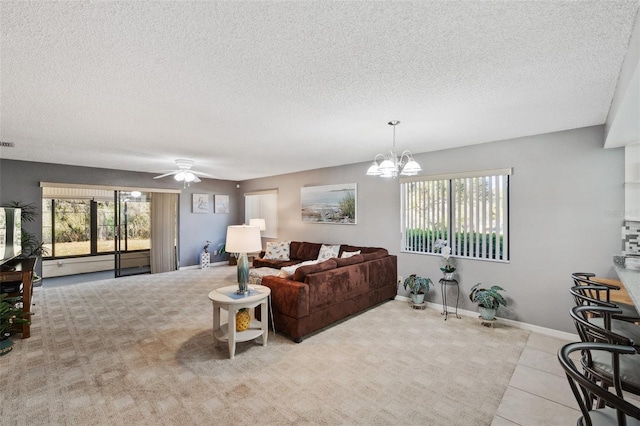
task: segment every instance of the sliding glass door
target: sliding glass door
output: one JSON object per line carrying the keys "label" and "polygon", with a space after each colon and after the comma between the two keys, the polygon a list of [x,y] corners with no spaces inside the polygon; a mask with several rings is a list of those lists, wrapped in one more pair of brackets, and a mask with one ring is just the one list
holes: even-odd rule
{"label": "sliding glass door", "polygon": [[114,264],[115,277],[118,277],[150,273],[149,253],[151,245],[151,233],[150,194],[137,191],[123,191],[117,190],[115,194],[115,209],[114,213],[115,223],[115,239]]}

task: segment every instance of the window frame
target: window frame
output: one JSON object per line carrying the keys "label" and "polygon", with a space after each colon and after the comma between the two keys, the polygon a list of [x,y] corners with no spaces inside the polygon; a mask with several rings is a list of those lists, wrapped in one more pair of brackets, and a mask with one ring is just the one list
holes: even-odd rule
{"label": "window frame", "polygon": [[[106,255],[113,255],[115,252],[115,242],[112,250],[108,251],[102,251],[99,249],[98,238],[99,234],[98,207],[98,202],[113,202],[113,200],[79,197],[75,198],[71,197],[42,197],[43,208],[45,203],[50,203],[50,213],[48,219],[51,231],[51,243],[50,255],[43,256],[43,260],[67,259],[99,256]],[[56,234],[55,226],[56,202],[61,200],[78,200],[89,201],[89,237],[89,252],[81,254],[65,255],[59,256],[55,254],[56,250],[55,236]],[[126,243],[123,253],[129,253],[149,251],[151,248],[141,249],[129,249]],[[44,233],[44,222],[45,218],[43,214],[43,219],[42,228]],[[125,238],[128,234],[126,231]]]}
{"label": "window frame", "polygon": [[[510,178],[513,173],[513,168],[506,168],[435,175],[400,178],[400,210],[401,252],[414,254],[439,255],[443,239],[452,250],[452,256],[457,258],[505,263],[510,263]],[[485,186],[488,179],[495,180],[500,179],[497,186],[488,186],[492,190],[487,211],[479,213],[478,188],[482,182]],[[409,185],[416,182],[428,188],[421,187],[420,192],[434,192],[434,186],[446,187],[446,199],[437,198],[439,210],[437,214],[429,195],[409,193],[418,189]],[[434,226],[434,222],[425,222],[425,217],[438,218],[446,222],[445,226]],[[500,201],[498,214],[492,209],[494,200]],[[482,221],[488,220],[492,223],[488,228],[478,224]],[[420,207],[408,208],[409,202],[417,203]],[[467,220],[460,218],[465,215],[471,215]],[[477,256],[477,252],[484,252],[485,256]],[[441,204],[445,203],[446,207],[443,213]],[[494,225],[494,215],[499,219]],[[486,201],[481,207],[487,209]],[[410,230],[414,230],[413,235],[408,235]],[[460,214],[462,208],[467,210]],[[487,196],[484,191],[481,196]],[[413,249],[416,245],[420,249]],[[500,192],[494,193],[497,188]]]}

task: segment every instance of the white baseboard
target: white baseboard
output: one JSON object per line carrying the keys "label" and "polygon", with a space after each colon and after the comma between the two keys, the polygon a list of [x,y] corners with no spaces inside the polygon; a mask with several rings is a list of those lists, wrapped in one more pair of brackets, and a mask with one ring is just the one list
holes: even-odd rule
{"label": "white baseboard", "polygon": [[[191,265],[189,266],[182,266],[177,269],[179,270],[186,270],[201,269],[200,265]],[[216,262],[210,263],[210,267],[213,266],[219,266],[228,265],[228,261],[219,261],[221,262]]]}
{"label": "white baseboard", "polygon": [[[580,341],[579,335],[566,332],[517,321],[500,317],[496,317],[506,324],[518,328],[530,331],[565,340]],[[458,309],[458,314],[469,317],[478,318],[478,312],[461,309]],[[429,302],[425,302],[428,307],[442,310],[442,304]],[[411,299],[409,297],[396,295],[395,300],[404,301],[408,303]]]}

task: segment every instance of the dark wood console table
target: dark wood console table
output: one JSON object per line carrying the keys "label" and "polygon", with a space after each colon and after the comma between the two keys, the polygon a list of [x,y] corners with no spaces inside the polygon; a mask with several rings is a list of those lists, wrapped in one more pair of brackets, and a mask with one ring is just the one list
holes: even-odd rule
{"label": "dark wood console table", "polygon": [[[23,318],[30,320],[31,312],[33,275],[36,259],[34,258],[28,258],[24,259],[15,259],[1,266],[0,267],[0,283],[7,283],[22,282],[18,292],[9,293],[9,297],[21,297],[23,305]],[[30,338],[30,324],[18,325],[22,330],[22,338]]]}

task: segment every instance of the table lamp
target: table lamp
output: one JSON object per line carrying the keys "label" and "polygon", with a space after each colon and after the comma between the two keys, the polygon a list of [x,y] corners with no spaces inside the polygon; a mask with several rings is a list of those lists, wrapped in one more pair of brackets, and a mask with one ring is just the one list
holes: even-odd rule
{"label": "table lamp", "polygon": [[260,234],[260,229],[258,226],[236,225],[232,225],[227,227],[226,246],[226,251],[230,253],[237,253],[237,266],[238,294],[249,294],[248,284],[249,265],[247,253],[256,252],[262,250],[262,244]]}

